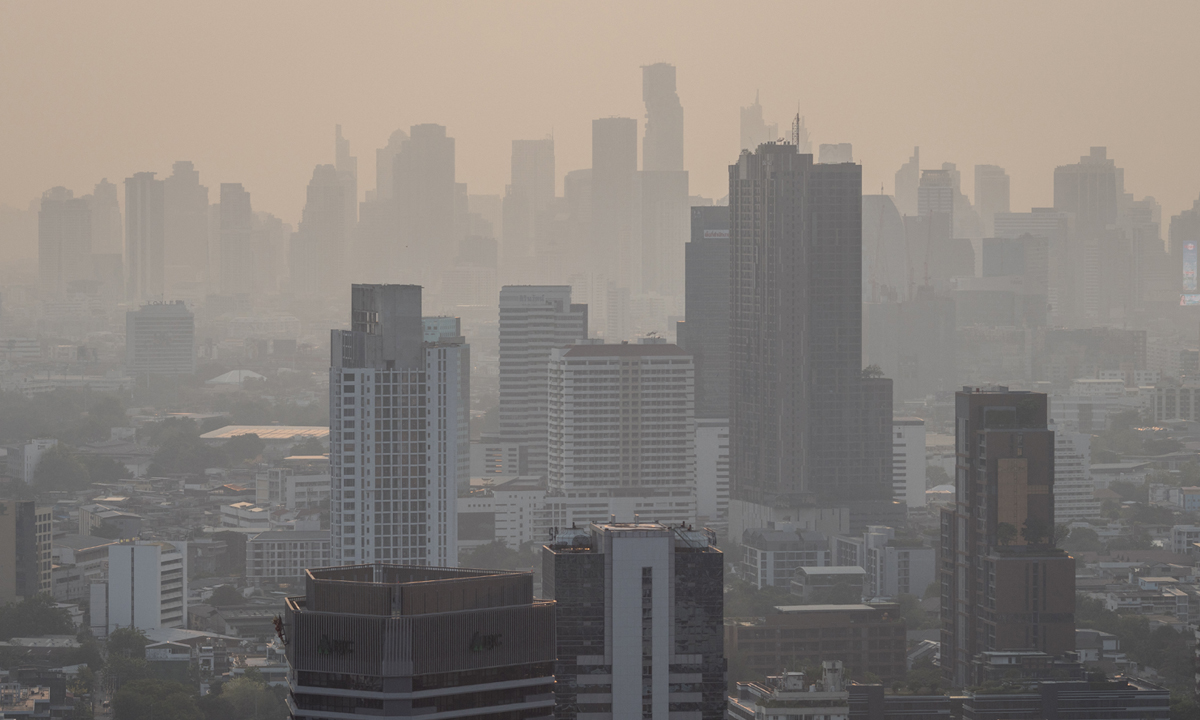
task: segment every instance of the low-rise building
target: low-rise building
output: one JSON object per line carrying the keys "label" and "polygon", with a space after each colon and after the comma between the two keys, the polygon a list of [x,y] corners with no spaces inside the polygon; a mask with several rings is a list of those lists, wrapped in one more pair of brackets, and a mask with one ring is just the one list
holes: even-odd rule
{"label": "low-rise building", "polygon": [[801,567],[797,568],[790,586],[791,593],[809,602],[844,602],[855,603],[860,602],[864,595],[866,572],[864,568],[840,566],[828,567]]}
{"label": "low-rise building", "polygon": [[291,583],[303,582],[305,571],[310,568],[330,566],[330,534],[328,530],[318,531],[267,531],[247,539],[246,546],[246,579],[252,585]]}
{"label": "low-rise building", "polygon": [[821,681],[809,680],[803,672],[785,672],[781,675],[768,677],[764,683],[752,682],[738,682],[736,695],[729,697],[726,717],[732,720],[760,720],[767,717],[773,720],[849,720],[849,694],[846,689],[843,664],[839,661],[823,661]]}
{"label": "low-rise building", "polygon": [[265,531],[269,530],[271,526],[271,515],[269,509],[249,502],[240,502],[221,506],[221,526],[228,528],[240,528],[257,529]]}
{"label": "low-rise building", "polygon": [[742,545],[743,555],[739,571],[741,578],[759,588],[766,586],[789,588],[799,567],[825,567],[830,565],[829,541],[825,535],[811,531],[779,530],[755,528],[742,531]]}

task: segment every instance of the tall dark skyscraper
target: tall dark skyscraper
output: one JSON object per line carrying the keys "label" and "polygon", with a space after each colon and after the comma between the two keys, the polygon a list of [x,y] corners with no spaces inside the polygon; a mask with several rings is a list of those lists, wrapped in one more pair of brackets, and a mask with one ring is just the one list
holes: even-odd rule
{"label": "tall dark skyscraper", "polygon": [[165,268],[164,245],[165,206],[163,181],[155,179],[153,172],[140,172],[125,180],[126,198],[125,246],[126,296],[129,301],[137,302],[162,299],[164,292],[164,278]]}
{"label": "tall dark skyscraper", "polygon": [[167,287],[173,291],[189,286],[195,286],[204,281],[208,273],[208,235],[209,189],[200,184],[199,174],[190,161],[178,161],[173,164],[172,175],[164,179],[164,257]]}
{"label": "tall dark skyscraper", "polygon": [[65,187],[57,187],[43,193],[38,218],[38,265],[40,286],[39,290],[44,298],[57,299],[69,292],[74,284],[92,279],[91,248],[91,217],[87,199],[73,197],[73,193]]}
{"label": "tall dark skyscraper", "polygon": [[594,271],[627,287],[631,287],[640,271],[640,257],[636,258],[636,268],[633,252],[634,187],[637,173],[637,121],[631,118],[604,118],[593,121],[592,130],[591,214],[592,228],[589,258]]}
{"label": "tall dark skyscraper", "polygon": [[447,136],[445,126],[433,124],[411,126],[410,135],[394,158],[394,171],[392,189],[397,227],[397,255],[392,266],[403,281],[432,283],[452,261],[457,251],[454,229],[455,201],[455,140]]}
{"label": "tall dark skyscraper", "polygon": [[982,683],[971,664],[977,654],[992,651],[1040,651],[1056,656],[1074,649],[1075,561],[1055,545],[1054,488],[1055,436],[1047,427],[1047,396],[1039,393],[1011,392],[1006,388],[967,388],[956,394],[956,501],[954,507],[941,510],[942,544],[940,558],[941,606],[941,663],[946,679],[957,688]]}
{"label": "tall dark skyscraper", "polygon": [[683,126],[683,110],[676,88],[676,67],[666,63],[657,63],[643,67],[643,98],[646,108],[646,121],[643,145],[643,169],[647,171],[680,171],[684,169],[683,152],[684,147]]}
{"label": "tall dark skyscraper", "polygon": [[1091,238],[1102,232],[1110,225],[1117,224],[1120,201],[1124,193],[1123,169],[1116,167],[1115,162],[1107,157],[1106,147],[1091,147],[1088,156],[1082,156],[1079,163],[1057,167],[1054,174],[1054,209],[1074,213],[1076,235],[1082,238]]}
{"label": "tall dark skyscraper", "polygon": [[252,240],[253,232],[253,213],[250,194],[238,183],[222,183],[220,187],[220,287],[223,294],[229,295],[248,294],[254,291],[257,283],[255,248]]}
{"label": "tall dark skyscraper", "polygon": [[691,208],[691,238],[686,247],[685,321],[677,323],[677,344],[694,357],[695,364],[695,417],[700,418],[729,418],[730,252],[730,208],[725,206]]}
{"label": "tall dark skyscraper", "polygon": [[294,295],[310,294],[316,291],[323,298],[335,297],[343,291],[343,275],[346,252],[344,186],[339,178],[334,165],[317,165],[306,191],[306,202],[298,231],[292,240],[291,275]]}
{"label": "tall dark skyscraper", "polygon": [[730,167],[731,317],[731,430],[730,434],[731,532],[738,532],[760,508],[847,506],[854,513],[856,502],[886,502],[891,496],[891,380],[864,377],[862,362],[862,266],[861,167],[855,164],[813,164],[813,158],[789,144],[765,144],[754,153],[746,152]]}

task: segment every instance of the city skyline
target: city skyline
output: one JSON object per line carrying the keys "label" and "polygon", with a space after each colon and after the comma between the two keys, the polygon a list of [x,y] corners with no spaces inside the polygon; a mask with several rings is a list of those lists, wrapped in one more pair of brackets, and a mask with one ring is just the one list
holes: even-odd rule
{"label": "city skyline", "polygon": [[[328,129],[338,123],[360,157],[358,195],[363,200],[376,166],[372,153],[398,128],[430,122],[446,125],[459,143],[459,174],[477,193],[503,194],[512,139],[555,136],[559,173],[589,166],[589,120],[613,115],[639,118],[639,145],[645,120],[638,66],[667,61],[678,68],[678,90],[686,115],[685,164],[695,193],[721,198],[724,166],[736,155],[738,112],[760,91],[767,121],[785,131],[798,106],[816,143],[854,142],[866,194],[889,182],[914,145],[923,146],[927,168],[943,162],[1002,165],[1012,177],[1012,209],[1050,205],[1053,167],[1077,160],[1076,146],[1106,145],[1128,172],[1127,185],[1158,199],[1171,216],[1191,205],[1200,150],[1185,145],[1190,114],[1185,97],[1156,94],[1147,78],[1185,64],[1171,62],[1187,43],[1177,35],[1200,20],[1200,10],[1187,4],[1143,10],[1112,4],[1088,14],[1072,3],[1013,11],[1009,8],[881,7],[867,15],[820,7],[743,9],[744,21],[719,28],[725,45],[765,26],[774,38],[798,23],[834,28],[829,40],[800,46],[796,66],[820,66],[823,53],[849,51],[862,59],[843,69],[829,64],[822,73],[796,73],[775,63],[772,42],[752,42],[745,58],[710,52],[713,33],[702,12],[674,13],[666,6],[652,6],[641,24],[627,25],[600,13],[535,5],[520,13],[486,9],[453,18],[465,24],[459,38],[494,36],[471,30],[488,25],[498,39],[534,21],[559,25],[563,32],[545,38],[558,63],[506,43],[498,65],[474,65],[464,50],[429,76],[404,72],[409,56],[446,45],[438,32],[411,37],[411,49],[393,61],[370,54],[375,33],[419,19],[446,20],[439,9],[395,10],[397,23],[371,22],[354,10],[294,14],[287,26],[308,38],[319,28],[340,45],[362,31],[342,60],[318,66],[282,38],[257,47],[251,38],[275,16],[271,5],[259,4],[232,38],[203,18],[189,18],[183,46],[199,53],[219,42],[230,50],[206,63],[181,64],[175,44],[182,18],[160,8],[142,12],[133,28],[117,23],[122,13],[93,14],[84,6],[68,17],[53,17],[56,38],[98,63],[96,73],[125,73],[131,82],[74,93],[45,92],[81,82],[53,53],[64,48],[37,31],[52,19],[38,6],[7,6],[0,36],[0,93],[24,99],[5,119],[9,130],[0,151],[17,170],[0,179],[0,204],[23,209],[46,188],[62,185],[81,195],[103,176],[112,180],[151,168],[164,178],[175,160],[192,160],[209,187],[240,181],[260,206],[296,224],[313,164],[332,161]],[[204,77],[258,66],[261,57],[273,58],[262,70],[278,84],[229,84],[209,91]],[[1068,74],[1066,86],[1030,83],[1035,67]],[[337,87],[326,96],[299,90],[299,78],[324,78]],[[1016,39],[1024,52],[1003,66],[993,59]],[[258,109],[247,115],[226,112],[233,97]],[[866,72],[869,50],[896,47]],[[129,109],[148,96],[160,103],[132,115]],[[649,30],[664,21],[677,29],[667,37]],[[160,62],[137,65],[141,53],[163,57]],[[973,173],[964,172],[964,193],[973,194]],[[1117,57],[1106,51],[1118,42],[1130,50]],[[1187,80],[1163,78],[1166,86],[1184,86]],[[992,83],[967,82],[968,77],[990,77]],[[491,73],[520,80],[496,83]],[[88,117],[87,125],[76,125],[69,117]],[[1058,121],[1046,123],[1047,107]],[[1122,102],[1103,101],[1106,92]]]}

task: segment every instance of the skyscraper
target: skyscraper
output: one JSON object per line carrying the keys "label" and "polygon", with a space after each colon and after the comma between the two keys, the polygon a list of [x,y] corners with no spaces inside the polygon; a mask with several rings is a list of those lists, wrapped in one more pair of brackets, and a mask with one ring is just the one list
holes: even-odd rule
{"label": "skyscraper", "polygon": [[1168,249],[1176,275],[1168,280],[1171,290],[1178,288],[1184,293],[1196,294],[1197,288],[1196,263],[1197,249],[1200,245],[1200,199],[1196,199],[1192,207],[1171,218],[1168,239]]}
{"label": "skyscraper", "polygon": [[567,286],[506,286],[501,289],[499,301],[500,409],[500,440],[522,445],[524,459],[520,473],[539,475],[547,473],[548,364],[552,348],[567,346],[588,335],[588,305],[571,304],[571,288]]}
{"label": "skyscraper", "polygon": [[643,67],[643,98],[646,108],[645,134],[643,144],[643,169],[647,171],[682,171],[684,167],[683,109],[676,88],[676,67],[666,63],[657,63]]}
{"label": "skyscraper", "polygon": [[1055,433],[1047,428],[1047,395],[1037,393],[1009,391],[1005,388],[966,388],[956,394],[956,498],[954,507],[941,510],[941,664],[947,680],[956,688],[983,682],[971,666],[978,653],[994,651],[1040,651],[1056,656],[1074,649],[1075,561],[1055,546]]}
{"label": "skyscraper", "polygon": [[92,220],[88,203],[84,198],[75,198],[68,188],[56,187],[43,193],[38,218],[38,248],[39,290],[46,299],[58,299],[74,287],[79,291],[78,282],[92,280],[91,245]]}
{"label": "skyscraper", "polygon": [[1074,213],[1076,233],[1081,237],[1091,238],[1117,222],[1120,201],[1124,193],[1124,182],[1123,169],[1116,167],[1115,162],[1107,157],[1106,147],[1091,147],[1088,155],[1080,157],[1080,163],[1056,167],[1054,175],[1054,210]]}
{"label": "skyscraper", "polygon": [[255,290],[258,280],[253,233],[253,213],[250,194],[238,183],[222,183],[220,187],[220,286],[222,294],[230,295],[249,294]]}
{"label": "skyscraper", "polygon": [[178,161],[172,165],[172,175],[164,179],[164,260],[167,286],[173,293],[189,286],[195,286],[206,279],[209,267],[208,250],[208,222],[209,194],[208,188],[200,184],[199,173],[195,170],[192,161]]}
{"label": "skyscraper", "polygon": [[126,198],[125,246],[126,292],[127,299],[133,302],[162,299],[164,288],[165,261],[164,256],[164,226],[165,222],[164,187],[163,181],[155,179],[153,172],[140,172],[125,180]]}
{"label": "skyscraper", "polygon": [[126,369],[132,375],[158,374],[169,375],[187,375],[195,372],[195,321],[193,313],[189,311],[183,301],[169,302],[153,302],[126,313]]}
{"label": "skyscraper", "polygon": [[433,124],[411,126],[410,135],[394,158],[392,191],[397,226],[396,257],[393,262],[394,271],[405,281],[425,281],[430,283],[449,267],[457,251],[454,229],[455,203],[455,140],[447,136],[445,126]]}
{"label": "skyscraper", "polygon": [[983,237],[994,237],[994,216],[998,213],[1010,213],[1010,178],[1002,167],[991,165],[975,165],[975,183],[974,188],[976,209],[983,224]]}
{"label": "skyscraper", "polygon": [[33,501],[0,500],[0,556],[5,560],[0,566],[0,601],[6,605],[31,599],[40,594],[52,592],[52,562],[51,549],[53,533],[52,507],[37,506]]}
{"label": "skyscraper", "polygon": [[555,196],[555,160],[553,138],[538,140],[516,140],[512,142],[511,177],[503,202],[503,264],[506,279],[529,279],[538,275],[538,253],[550,239],[552,212]]}
{"label": "skyscraper", "polygon": [[861,167],[854,164],[814,165],[812,155],[799,154],[791,144],[767,144],[730,166],[731,312],[730,532],[739,535],[744,528],[766,526],[766,508],[829,507],[891,502],[891,380],[864,376],[862,364],[862,260]]}
{"label": "skyscraper", "polygon": [[894,182],[895,189],[894,194],[896,206],[902,215],[916,215],[918,208],[918,190],[920,179],[919,147],[914,147],[913,153],[909,160],[895,173]]}
{"label": "skyscraper", "polygon": [[584,529],[561,529],[543,549],[543,593],[556,602],[557,659],[555,677],[556,718],[567,720],[597,716],[657,720],[679,717],[715,720],[725,717],[726,668],[723,631],[723,555],[706,532],[648,522],[626,524],[598,523]]}
{"label": "skyscraper", "polygon": [[351,303],[351,330],[332,330],[330,381],[331,497],[331,559],[338,564],[354,564],[377,561],[418,565],[457,566],[456,480],[458,469],[458,421],[463,356],[461,344],[424,342],[419,285],[353,285]]}
{"label": "skyscraper", "polygon": [[[692,360],[683,350],[658,338],[644,338],[638,343],[603,344],[594,340],[550,350],[548,417],[548,487],[552,494],[566,498],[609,498],[640,508],[642,515],[671,524],[683,522],[694,524],[696,516],[696,459],[694,405],[694,368]],[[617,508],[601,509],[594,521],[606,520]]]}
{"label": "skyscraper", "polygon": [[346,226],[346,232],[347,238],[357,222],[358,216],[358,185],[357,158],[350,155],[350,142],[343,137],[340,123],[335,130],[335,168],[344,189],[343,197],[344,205],[343,215]]}
{"label": "skyscraper", "polygon": [[626,288],[636,287],[641,263],[640,254],[635,257],[633,230],[634,210],[634,188],[637,172],[637,121],[630,118],[603,118],[592,121],[591,219],[592,229],[588,257],[594,271]]}
{"label": "skyscraper", "polygon": [[677,341],[680,347],[693,356],[695,364],[695,405],[697,418],[729,418],[729,411],[730,245],[730,212],[728,207],[691,207],[691,238],[686,247],[685,321],[677,323]]}
{"label": "skyscraper", "polygon": [[298,231],[292,241],[291,264],[291,277],[294,294],[317,293],[322,300],[336,297],[343,289],[346,250],[344,187],[333,165],[317,165],[306,191],[306,202]]}
{"label": "skyscraper", "polygon": [[105,178],[95,185],[93,192],[89,199],[92,222],[92,253],[97,254],[115,255],[120,259],[124,251],[123,222],[118,197],[117,186],[110,182]]}
{"label": "skyscraper", "polygon": [[763,110],[759,100],[759,95],[757,91],[753,105],[740,108],[740,150],[747,150],[754,152],[760,144],[774,141],[779,138],[778,123],[769,124],[764,121]]}

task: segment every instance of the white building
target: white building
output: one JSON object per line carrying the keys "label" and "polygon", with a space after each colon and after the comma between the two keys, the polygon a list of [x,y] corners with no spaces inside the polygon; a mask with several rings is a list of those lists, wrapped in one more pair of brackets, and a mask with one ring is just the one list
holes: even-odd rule
{"label": "white building", "polygon": [[93,631],[98,636],[105,636],[118,628],[133,627],[146,631],[162,628],[186,628],[188,587],[187,570],[187,542],[138,541],[108,546],[108,583],[91,585],[91,619]]}
{"label": "white building", "polygon": [[924,420],[918,417],[895,417],[892,422],[893,472],[892,476],[893,496],[894,501],[905,503],[908,508],[919,508],[925,506],[926,475],[926,433]]}
{"label": "white building", "polygon": [[536,541],[543,542],[548,539],[546,531],[539,532],[535,520],[543,510],[547,502],[546,482],[543,478],[515,477],[498,482],[490,487],[458,499],[460,516],[478,513],[484,516],[491,516],[494,532],[491,538],[481,538],[473,544],[483,544],[487,542],[500,541],[510,548],[518,550],[523,544]]}
{"label": "white building", "polygon": [[537,475],[547,472],[546,424],[547,402],[547,362],[552,348],[567,346],[588,335],[588,307],[572,303],[570,286],[504,286],[499,295],[500,413],[500,441],[520,444],[526,448],[525,464],[519,470],[520,474]]}
{"label": "white building", "polygon": [[869,598],[892,598],[905,594],[922,597],[930,584],[936,581],[936,549],[927,545],[896,539],[894,529],[886,526],[869,526],[861,537],[836,536],[829,541],[833,565],[845,567],[861,567],[865,572],[863,583],[863,596]]}
{"label": "white building", "polygon": [[[591,501],[621,498],[631,500],[638,518],[672,524],[694,524],[696,516],[696,461],[694,407],[694,367],[692,357],[677,346],[655,338],[646,338],[636,344],[603,344],[593,341],[551,350],[549,371],[548,452],[548,483],[551,496]],[[607,516],[593,516],[592,522],[604,522]]]}
{"label": "white building", "polygon": [[1084,520],[1100,517],[1101,503],[1093,497],[1095,488],[1090,471],[1090,435],[1070,431],[1052,424],[1055,434],[1054,518],[1056,523],[1069,523],[1076,520]]}
{"label": "white building", "polygon": [[1171,550],[1176,553],[1185,554],[1194,554],[1194,544],[1200,541],[1200,527],[1189,525],[1174,525],[1171,531]]}
{"label": "white building", "polygon": [[696,486],[697,522],[722,533],[727,529],[729,500],[729,420],[696,418]]}
{"label": "white building", "polygon": [[290,510],[313,507],[330,499],[330,477],[329,473],[309,474],[296,474],[293,468],[272,468],[264,472],[256,473],[256,504],[265,507],[281,506]]}
{"label": "white building", "polygon": [[402,564],[457,566],[457,475],[459,468],[458,410],[464,353],[460,344],[424,342],[419,285],[353,285],[352,290],[352,329],[332,331],[330,380],[331,564],[355,564],[378,561]]}
{"label": "white building", "polygon": [[1124,397],[1126,393],[1126,385],[1123,378],[1102,379],[1080,378],[1073,381],[1069,392],[1071,396],[1096,400],[1118,400]]}
{"label": "white building", "polygon": [[305,569],[330,566],[330,533],[326,531],[271,531],[261,533],[247,539],[246,548],[246,579],[252,585],[288,583],[303,582]]}
{"label": "white building", "polygon": [[228,505],[224,505],[220,507],[221,519],[221,526],[229,528],[242,528],[266,530],[270,529],[271,523],[271,515],[269,509],[249,502],[239,502]]}
{"label": "white building", "polygon": [[128,311],[126,317],[126,367],[131,374],[191,374],[195,373],[194,316],[182,301],[150,303],[135,311]]}
{"label": "white building", "polygon": [[484,437],[478,442],[470,443],[470,476],[474,478],[490,478],[515,477],[521,474],[523,452],[524,446],[514,442],[501,442],[493,437]]}
{"label": "white building", "polygon": [[9,472],[19,477],[27,484],[32,483],[37,466],[44,454],[59,443],[57,439],[34,439],[17,447],[15,452],[10,450]]}

